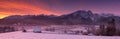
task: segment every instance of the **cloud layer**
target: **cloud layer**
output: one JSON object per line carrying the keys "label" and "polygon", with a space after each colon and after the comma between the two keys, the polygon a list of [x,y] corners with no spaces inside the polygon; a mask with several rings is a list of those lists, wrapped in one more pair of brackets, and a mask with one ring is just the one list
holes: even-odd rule
{"label": "cloud layer", "polygon": [[[45,10],[40,7],[31,5],[24,2],[20,2],[12,1],[0,1],[0,18],[2,18],[6,16],[13,15],[36,15],[41,14],[52,15],[50,14],[60,15],[60,14],[46,10]],[[41,5],[39,6],[45,7],[47,6]]]}
{"label": "cloud layer", "polygon": [[12,15],[33,15],[44,14],[48,15],[53,14],[57,15],[68,14],[77,10],[91,10],[95,13],[110,13],[118,15],[120,15],[120,10],[119,12],[120,8],[119,9],[120,5],[120,0],[0,0],[0,18],[1,18]]}

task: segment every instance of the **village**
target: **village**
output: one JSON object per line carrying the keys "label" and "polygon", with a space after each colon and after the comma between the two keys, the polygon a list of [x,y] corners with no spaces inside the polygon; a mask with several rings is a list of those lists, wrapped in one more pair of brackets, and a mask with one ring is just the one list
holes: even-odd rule
{"label": "village", "polygon": [[110,23],[109,21],[107,25],[102,24],[100,25],[55,25],[43,26],[39,25],[31,26],[25,26],[21,25],[21,27],[19,23],[19,26],[1,26],[0,29],[0,33],[4,33],[9,32],[19,31],[27,33],[29,33],[29,31],[27,31],[32,29],[33,31],[31,32],[38,33],[46,33],[47,30],[47,33],[51,33],[56,34],[54,33],[63,34],[77,35],[83,35],[96,36],[118,36],[120,33],[119,34],[119,30],[116,29],[115,20],[113,19],[111,19]]}

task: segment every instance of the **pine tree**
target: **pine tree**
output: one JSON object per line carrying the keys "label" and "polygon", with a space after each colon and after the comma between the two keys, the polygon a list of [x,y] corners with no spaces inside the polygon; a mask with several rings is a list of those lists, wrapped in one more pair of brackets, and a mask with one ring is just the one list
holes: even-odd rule
{"label": "pine tree", "polygon": [[115,19],[112,18],[110,22],[108,22],[108,25],[106,29],[106,34],[107,36],[111,36],[115,35],[116,29],[115,23]]}

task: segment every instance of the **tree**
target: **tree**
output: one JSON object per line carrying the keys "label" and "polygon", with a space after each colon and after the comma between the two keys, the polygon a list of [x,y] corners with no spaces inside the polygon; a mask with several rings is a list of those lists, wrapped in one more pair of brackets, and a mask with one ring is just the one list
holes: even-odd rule
{"label": "tree", "polygon": [[115,23],[115,19],[111,18],[111,19],[108,23],[108,25],[106,29],[106,34],[107,36],[111,36],[115,35],[116,29]]}
{"label": "tree", "polygon": [[23,26],[22,28],[22,32],[27,32],[27,31]]}

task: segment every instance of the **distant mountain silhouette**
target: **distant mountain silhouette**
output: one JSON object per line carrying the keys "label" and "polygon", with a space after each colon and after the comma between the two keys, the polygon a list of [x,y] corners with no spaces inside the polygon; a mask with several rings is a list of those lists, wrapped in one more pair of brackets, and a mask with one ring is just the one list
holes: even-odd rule
{"label": "distant mountain silhouette", "polygon": [[117,16],[106,14],[107,15],[97,14],[93,14],[92,11],[88,10],[88,11],[83,10],[79,10],[74,12],[73,13],[59,16],[51,15],[42,15],[44,14],[40,15],[23,15],[25,16],[15,15],[6,17],[0,20],[0,24],[3,25],[17,25],[19,23],[22,25],[72,25],[85,24],[98,24],[103,23],[103,24],[109,21],[109,18],[115,18],[118,22],[120,18],[119,16]]}

